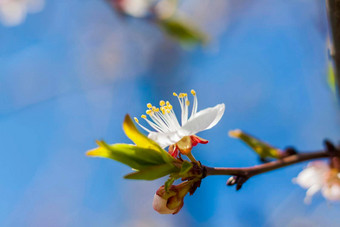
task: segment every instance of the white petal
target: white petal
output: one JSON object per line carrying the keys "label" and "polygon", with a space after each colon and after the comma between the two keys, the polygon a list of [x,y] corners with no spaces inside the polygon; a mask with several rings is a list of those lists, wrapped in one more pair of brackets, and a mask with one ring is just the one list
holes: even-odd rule
{"label": "white petal", "polygon": [[194,116],[189,119],[187,123],[183,125],[183,126],[180,130],[180,134],[183,135],[193,135],[201,131],[203,131],[211,128],[217,124],[223,116],[225,108],[225,106],[223,103],[215,106],[216,107],[207,108],[198,112]]}
{"label": "white petal", "polygon": [[138,17],[142,17],[146,16],[146,15],[150,9],[151,6],[153,2],[153,0],[123,0],[121,4],[126,13],[132,15],[130,16]]}
{"label": "white petal", "polygon": [[224,109],[225,107],[223,103],[213,107],[202,110],[195,114],[195,116],[189,119],[187,123],[177,131],[167,133],[157,132],[153,132],[149,133],[148,137],[153,140],[157,143],[163,148],[169,146],[178,142],[185,136],[195,135],[197,133],[211,128],[217,124],[221,119],[224,113]]}
{"label": "white petal", "polygon": [[324,186],[322,189],[322,193],[325,198],[329,200],[336,201],[336,200],[340,200],[340,185],[336,184],[335,184],[328,186]]}
{"label": "white petal", "polygon": [[0,18],[3,24],[7,26],[14,26],[19,24],[25,19],[26,15],[26,5],[19,2],[12,1],[8,1],[1,3],[1,1],[0,0],[1,5],[0,6]]}
{"label": "white petal", "polygon": [[167,202],[167,200],[161,197],[156,194],[154,196],[153,205],[153,209],[157,211],[158,213],[163,214],[171,214],[175,212],[177,210],[175,209],[171,210],[166,206]]}
{"label": "white petal", "polygon": [[311,199],[314,194],[318,192],[321,188],[321,186],[319,185],[314,185],[312,186],[307,190],[305,199],[304,200],[305,203],[308,204],[311,202]]}
{"label": "white petal", "polygon": [[164,148],[171,145],[176,143],[182,139],[182,138],[187,135],[181,135],[179,130],[174,132],[167,133],[157,132],[153,132],[149,133],[148,137],[156,142],[163,148]]}
{"label": "white petal", "polygon": [[190,118],[186,124],[177,131],[172,132],[168,133],[154,132],[149,133],[148,137],[156,142],[163,148],[176,143],[181,140],[184,136],[188,136],[193,135],[199,132],[210,128],[216,125],[223,115],[224,114],[225,104],[219,104],[214,107],[205,109],[196,113],[194,117]]}
{"label": "white petal", "polygon": [[329,167],[327,163],[323,162],[313,162],[309,164],[307,168],[306,168],[299,174],[295,180],[295,183],[299,184],[301,187],[305,188],[309,188],[313,186],[314,185],[323,185],[325,180],[325,174],[329,171]]}

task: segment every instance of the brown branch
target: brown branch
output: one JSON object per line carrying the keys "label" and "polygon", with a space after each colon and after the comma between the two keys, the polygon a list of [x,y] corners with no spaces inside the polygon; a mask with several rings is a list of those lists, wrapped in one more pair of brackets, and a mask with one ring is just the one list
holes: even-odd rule
{"label": "brown branch", "polygon": [[320,151],[318,152],[301,153],[299,154],[293,155],[274,161],[259,165],[251,167],[231,168],[226,168],[210,167],[204,166],[206,172],[206,176],[217,175],[230,175],[242,177],[249,178],[256,175],[267,172],[287,166],[297,163],[317,159],[331,157],[332,154],[324,151]]}
{"label": "brown branch", "polygon": [[[330,164],[335,168],[340,168],[340,147],[335,147],[332,143],[327,140],[326,139],[324,143],[326,149],[322,151],[311,152],[305,153],[300,153],[292,154],[274,161],[259,165],[251,167],[231,168],[222,168],[214,167],[202,166],[203,178],[207,176],[218,175],[231,175],[232,177],[227,181],[227,185],[236,185],[236,190],[239,190],[246,181],[250,178],[256,175],[271,171],[305,161],[318,159],[325,158],[330,158]],[[288,151],[286,148],[286,154]]]}

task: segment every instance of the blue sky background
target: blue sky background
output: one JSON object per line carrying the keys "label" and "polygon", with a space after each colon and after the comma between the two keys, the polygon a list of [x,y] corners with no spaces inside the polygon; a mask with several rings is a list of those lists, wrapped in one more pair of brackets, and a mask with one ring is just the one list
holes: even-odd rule
{"label": "blue sky background", "polygon": [[150,182],[123,180],[123,175],[129,172],[129,168],[110,160],[89,158],[84,155],[85,151],[95,147],[95,139],[104,139],[109,143],[129,142],[121,128],[124,115],[140,116],[145,111],[147,102],[156,103],[161,99],[168,100],[179,110],[172,92],[189,92],[193,87],[198,95],[200,109],[224,102],[227,109],[220,123],[212,129],[198,135],[211,141],[206,145],[199,145],[194,152],[197,159],[208,166],[248,166],[259,164],[256,155],[238,141],[228,137],[228,130],[240,128],[281,148],[291,144],[304,151],[321,149],[324,137],[338,142],[340,137],[339,105],[327,85],[326,72],[327,61],[326,38],[327,27],[324,1],[308,0],[286,1],[252,0],[184,1],[182,11],[212,37],[207,47],[185,50],[154,26],[139,20],[122,20],[102,0],[49,0],[41,13],[29,14],[24,24],[14,27],[0,26],[0,134],[2,145],[0,175],[3,182],[0,186],[0,226],[276,226],[338,226],[340,207],[337,203],[328,203],[318,194],[310,205],[303,204],[305,191],[291,182],[307,163],[300,164],[255,177],[247,182],[240,191],[224,186],[228,176],[207,177],[194,195],[186,197],[183,209],[176,215],[160,215],[152,209],[152,196],[165,179]]}

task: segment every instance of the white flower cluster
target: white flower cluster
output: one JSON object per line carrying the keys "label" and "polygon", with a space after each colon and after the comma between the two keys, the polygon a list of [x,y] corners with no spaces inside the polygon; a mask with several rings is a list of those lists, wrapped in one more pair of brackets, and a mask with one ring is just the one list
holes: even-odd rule
{"label": "white flower cluster", "polygon": [[322,195],[328,200],[332,201],[336,201],[340,200],[340,174],[338,170],[330,167],[328,163],[319,161],[316,161],[309,164],[297,177],[294,181],[302,187],[307,189],[305,201],[306,203],[310,203],[313,195],[319,191],[321,191]]}
{"label": "white flower cluster", "polygon": [[34,13],[38,12],[42,10],[44,6],[44,0],[0,0],[0,21],[3,25],[8,26],[14,26],[18,25],[24,21],[28,13]]}
{"label": "white flower cluster", "polygon": [[135,17],[143,17],[147,15],[152,5],[156,1],[152,0],[122,0],[124,1],[120,1],[120,6],[125,13]]}
{"label": "white flower cluster", "polygon": [[175,13],[177,6],[177,1],[169,0],[109,0],[114,7],[123,13],[130,16],[138,18],[143,18],[151,15],[155,15],[160,18],[165,19],[170,17]]}

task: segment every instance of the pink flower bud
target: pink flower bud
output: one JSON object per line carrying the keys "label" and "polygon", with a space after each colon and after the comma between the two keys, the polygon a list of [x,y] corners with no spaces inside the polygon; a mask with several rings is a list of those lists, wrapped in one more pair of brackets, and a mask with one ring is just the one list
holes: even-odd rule
{"label": "pink flower bud", "polygon": [[183,206],[184,204],[184,198],[191,188],[194,182],[190,181],[186,181],[178,185],[173,185],[169,188],[168,192],[165,191],[165,187],[161,186],[157,191],[154,196],[153,205],[154,210],[161,214],[174,214],[178,213]]}
{"label": "pink flower bud", "polygon": [[155,193],[153,203],[153,207],[158,213],[163,214],[174,214],[176,211],[176,209],[172,209],[172,210],[167,207],[167,204],[168,200],[161,197]]}

